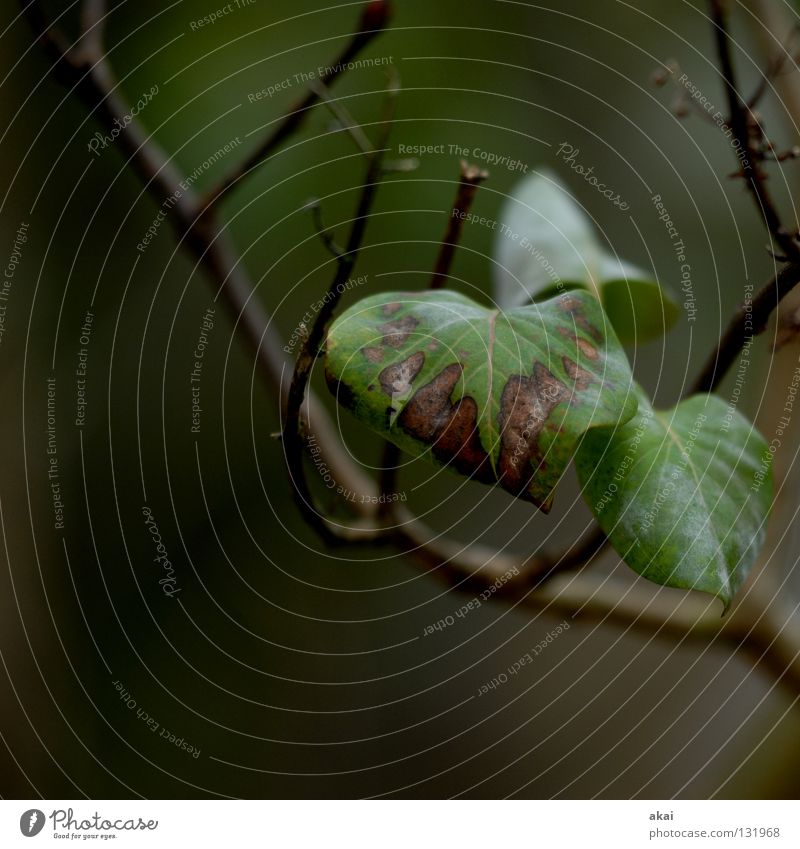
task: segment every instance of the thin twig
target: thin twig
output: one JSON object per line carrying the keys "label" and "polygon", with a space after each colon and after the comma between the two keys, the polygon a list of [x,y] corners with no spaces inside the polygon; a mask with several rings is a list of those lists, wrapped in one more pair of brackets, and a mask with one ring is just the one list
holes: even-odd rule
{"label": "thin twig", "polygon": [[372,144],[359,124],[355,121],[346,108],[330,95],[328,87],[320,81],[312,81],[309,85],[310,89],[317,95],[326,106],[344,131],[350,136],[361,153],[367,155],[373,152]]}
{"label": "thin twig", "polygon": [[459,185],[457,194],[442,241],[429,288],[434,289],[439,289],[445,286],[456,250],[460,240],[464,222],[468,214],[479,186],[488,176],[488,172],[466,162],[462,159]]}
{"label": "thin twig", "polygon": [[345,252],[343,248],[338,245],[333,234],[325,225],[322,215],[321,203],[320,200],[315,198],[307,204],[307,208],[311,216],[315,230],[326,248],[337,260],[342,258]]}
{"label": "thin twig", "polygon": [[763,74],[754,92],[748,101],[747,105],[750,110],[755,109],[761,100],[765,95],[770,85],[783,71],[788,59],[796,63],[796,58],[790,54],[789,49],[797,33],[797,25],[794,25],[791,30],[788,36],[784,41],[779,52],[770,63],[770,65]]}
{"label": "thin twig", "polygon": [[345,249],[336,259],[336,271],[326,295],[298,355],[288,395],[283,438],[285,456],[295,499],[302,513],[323,538],[330,542],[336,539],[324,517],[314,506],[314,500],[305,475],[304,465],[305,445],[300,411],[304,402],[312,368],[324,341],[329,324],[358,258],[366,228],[378,187],[384,174],[383,162],[399,90],[396,77],[392,75],[381,120],[378,143],[368,156],[368,165],[362,187],[356,212]]}
{"label": "thin twig", "polygon": [[720,72],[724,82],[729,108],[729,125],[735,139],[744,155],[740,160],[741,172],[771,235],[789,260],[800,261],[800,248],[793,237],[783,226],[776,208],[765,185],[764,176],[759,167],[761,153],[753,138],[751,122],[755,123],[754,116],[740,96],[733,64],[724,0],[710,0],[711,15],[714,26],[714,34],[720,65]]}
{"label": "thin twig", "polygon": [[722,76],[725,81],[729,104],[731,129],[747,155],[742,164],[742,172],[770,233],[783,252],[787,264],[766,284],[761,288],[751,302],[742,304],[729,322],[718,343],[691,387],[690,393],[710,392],[716,389],[742,351],[754,338],[765,330],[769,318],[780,302],[800,281],[800,248],[794,239],[786,230],[764,184],[764,176],[757,164],[760,153],[754,146],[749,128],[751,112],[739,95],[734,73],[726,15],[722,0],[709,0]]}
{"label": "thin twig", "polygon": [[103,48],[104,27],[106,12],[106,0],[84,0],[81,17],[82,35],[78,50],[85,51],[89,58],[102,56]]}
{"label": "thin twig", "polygon": [[[237,164],[216,186],[212,187],[202,200],[203,211],[209,212],[219,200],[238,184],[243,178],[273,153],[292,135],[299,130],[312,108],[320,99],[320,90],[318,86],[310,88],[302,98],[288,112],[276,127],[241,164]],[[386,28],[390,20],[391,8],[389,0],[373,0],[365,4],[357,30],[340,53],[317,82],[328,88],[344,72],[349,64]]]}
{"label": "thin twig", "polygon": [[766,329],[768,319],[783,298],[800,283],[800,263],[791,263],[782,268],[777,275],[761,288],[751,302],[742,304],[730,321],[717,346],[710,356],[691,388],[689,394],[712,392],[718,387],[729,370],[744,348]]}

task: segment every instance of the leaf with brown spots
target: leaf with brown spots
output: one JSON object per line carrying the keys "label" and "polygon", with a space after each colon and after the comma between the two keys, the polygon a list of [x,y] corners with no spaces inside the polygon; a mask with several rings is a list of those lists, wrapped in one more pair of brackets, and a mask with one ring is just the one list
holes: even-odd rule
{"label": "leaf with brown spots", "polygon": [[587,430],[609,427],[628,421],[638,409],[627,360],[596,298],[579,290],[547,301],[503,312],[485,308],[462,295],[447,291],[378,294],[359,302],[334,322],[326,343],[325,368],[329,386],[339,401],[369,426],[411,454],[424,457],[484,483],[496,484],[548,511],[555,487]]}

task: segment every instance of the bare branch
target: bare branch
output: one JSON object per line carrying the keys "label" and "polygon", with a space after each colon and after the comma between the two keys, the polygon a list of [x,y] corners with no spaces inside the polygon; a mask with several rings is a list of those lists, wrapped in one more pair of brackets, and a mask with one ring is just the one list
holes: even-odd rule
{"label": "bare branch", "polygon": [[367,155],[373,152],[373,147],[360,125],[356,123],[346,108],[331,96],[328,87],[319,81],[313,81],[309,85],[310,89],[321,99],[344,131],[351,137],[357,147],[363,154]]}
{"label": "bare branch", "polygon": [[315,230],[326,248],[337,260],[343,258],[345,251],[336,242],[334,237],[330,230],[326,229],[322,216],[321,203],[319,199],[315,198],[310,201],[306,207],[310,213]]}
{"label": "bare branch", "polygon": [[79,43],[78,50],[84,53],[89,62],[97,60],[103,53],[103,43],[106,9],[106,0],[83,0],[81,14],[82,37]]}
{"label": "bare branch", "polygon": [[724,0],[710,0],[711,14],[721,73],[725,86],[729,110],[729,124],[735,139],[744,155],[741,161],[741,174],[745,180],[769,231],[775,241],[789,260],[800,261],[800,248],[794,238],[783,226],[776,208],[765,185],[764,175],[758,166],[762,156],[751,129],[759,130],[759,125],[752,112],[740,97],[733,64]]}
{"label": "bare branch", "polygon": [[743,349],[758,335],[764,332],[769,318],[780,302],[800,281],[800,263],[792,263],[783,267],[776,276],[761,288],[751,302],[741,306],[730,321],[718,344],[692,386],[689,394],[711,392],[716,389]]}
{"label": "bare branch", "polygon": [[787,62],[795,63],[798,59],[791,55],[789,51],[798,30],[796,23],[792,28],[788,36],[784,41],[781,49],[769,64],[747,104],[749,109],[754,109],[764,97],[770,86],[784,71]]}
{"label": "bare branch", "polygon": [[[214,187],[203,197],[202,206],[207,213],[222,197],[239,184],[241,180],[279,148],[290,136],[299,130],[311,110],[320,100],[320,90],[318,85],[311,88],[287,113],[244,162],[236,166]],[[328,88],[346,70],[346,66],[387,27],[390,17],[390,5],[388,0],[373,0],[365,4],[357,30],[340,53],[317,82]]]}
{"label": "bare branch", "polygon": [[445,286],[449,272],[462,232],[464,222],[468,214],[479,186],[488,176],[488,172],[476,166],[469,165],[466,161],[462,159],[460,180],[457,194],[442,242],[430,284],[430,289],[438,289]]}
{"label": "bare branch", "polygon": [[362,186],[357,209],[345,249],[337,258],[336,271],[325,298],[298,356],[289,390],[283,438],[285,456],[296,503],[309,522],[326,541],[335,542],[337,536],[317,509],[305,475],[304,465],[305,441],[300,411],[304,402],[312,368],[321,348],[331,319],[358,258],[377,189],[384,174],[383,161],[392,124],[398,91],[397,81],[393,74],[389,85],[378,143],[368,156],[368,166]]}
{"label": "bare branch", "polygon": [[[770,233],[784,255],[775,258],[789,263],[777,275],[760,289],[751,303],[743,304],[732,317],[718,344],[693,384],[689,393],[710,392],[716,389],[743,349],[765,330],[769,318],[780,302],[800,281],[800,246],[786,230],[764,184],[765,176],[758,167],[758,160],[764,156],[754,143],[750,127],[753,120],[752,112],[739,96],[730,49],[730,40],[723,0],[710,0],[710,4],[718,55],[729,103],[731,128],[741,148],[746,154],[741,171]],[[779,72],[779,64],[773,73]]]}
{"label": "bare branch", "polygon": [[[51,25],[40,0],[20,0],[25,15],[54,66],[54,72],[65,86],[74,90],[95,117],[110,130],[120,125],[118,146],[157,205],[161,206],[166,197],[177,198],[167,212],[178,239],[195,257],[214,285],[215,296],[220,298],[237,331],[257,361],[259,373],[276,397],[283,397],[286,362],[282,341],[270,318],[254,294],[251,280],[228,236],[218,225],[213,215],[200,217],[201,204],[191,189],[185,190],[180,185],[184,178],[167,155],[146,131],[117,90],[117,85],[106,59],[101,40],[91,42],[98,55],[87,54],[86,50],[72,51],[63,35]],[[315,434],[326,461],[339,481],[352,490],[369,496],[364,504],[355,505],[365,516],[373,513],[371,498],[379,494],[376,485],[351,459],[340,443],[324,407],[312,392],[300,413],[309,431]],[[313,417],[313,429],[307,423]]]}

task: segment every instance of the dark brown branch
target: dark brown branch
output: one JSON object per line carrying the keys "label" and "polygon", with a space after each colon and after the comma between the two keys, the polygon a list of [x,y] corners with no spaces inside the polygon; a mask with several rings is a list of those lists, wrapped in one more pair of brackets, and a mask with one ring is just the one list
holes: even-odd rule
{"label": "dark brown branch", "polygon": [[457,194],[441,244],[430,285],[430,289],[438,289],[445,286],[456,250],[460,240],[464,222],[468,214],[479,186],[488,176],[488,172],[466,162],[462,159],[460,180]]}
{"label": "dark brown branch", "polygon": [[220,199],[239,183],[241,179],[272,154],[292,135],[299,130],[311,110],[321,99],[320,85],[328,88],[345,70],[347,65],[381,33],[388,25],[391,13],[391,6],[388,0],[375,0],[367,3],[361,17],[358,30],[354,33],[342,51],[327,68],[326,72],[288,112],[245,161],[235,167],[202,198],[202,208],[208,213]]}
{"label": "dark brown branch", "polygon": [[336,270],[326,296],[297,358],[288,395],[286,417],[283,432],[283,443],[287,467],[296,501],[303,515],[326,541],[332,542],[337,538],[322,515],[314,506],[314,500],[306,478],[304,466],[305,446],[301,414],[313,365],[322,347],[329,324],[358,258],[366,228],[378,187],[384,174],[383,161],[392,124],[398,91],[396,80],[393,76],[389,86],[378,142],[368,157],[368,166],[362,186],[357,209],[344,251],[336,260]]}
{"label": "dark brown branch", "polygon": [[789,260],[800,261],[800,249],[792,236],[783,226],[776,208],[765,185],[765,177],[759,167],[762,155],[750,126],[758,127],[755,118],[740,96],[733,64],[724,0],[710,0],[711,15],[714,26],[714,34],[720,66],[720,72],[725,85],[729,114],[728,122],[737,144],[744,155],[740,162],[741,172],[772,237]]}
{"label": "dark brown branch", "polygon": [[777,275],[761,288],[751,302],[742,304],[731,319],[719,342],[690,389],[690,393],[711,392],[717,388],[742,351],[754,338],[765,330],[769,318],[780,302],[800,281],[800,248],[794,239],[786,230],[764,184],[765,176],[757,165],[762,154],[755,145],[750,128],[752,113],[739,96],[730,49],[730,40],[723,0],[709,0],[721,72],[725,83],[730,113],[730,126],[746,157],[742,163],[742,173],[758,207],[764,217],[765,223],[776,244],[780,247],[789,263],[780,270]]}
{"label": "dark brown branch", "polygon": [[779,303],[800,281],[800,264],[792,263],[783,267],[776,276],[760,289],[751,302],[742,304],[730,321],[717,346],[710,356],[691,388],[690,393],[701,393],[714,391],[743,350],[752,340],[766,329],[768,319]]}

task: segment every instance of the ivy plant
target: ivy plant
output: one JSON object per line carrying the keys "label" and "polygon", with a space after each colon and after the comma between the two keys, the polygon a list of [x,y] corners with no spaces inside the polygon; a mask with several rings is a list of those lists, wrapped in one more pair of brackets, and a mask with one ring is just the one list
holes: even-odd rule
{"label": "ivy plant", "polygon": [[609,539],[628,565],[643,576],[662,585],[702,590],[719,597],[726,609],[748,572],[765,539],[766,519],[771,501],[770,455],[765,440],[742,415],[731,409],[717,396],[695,395],[666,411],[655,411],[640,387],[637,416],[615,428],[612,434],[588,432],[576,456],[576,467],[586,500]]}
{"label": "ivy plant", "polygon": [[422,455],[486,483],[495,483],[548,512],[556,485],[573,455],[579,440],[586,431],[627,421],[636,413],[637,403],[627,359],[597,300],[585,292],[568,293],[542,303],[504,311],[487,309],[463,295],[445,290],[419,293],[401,292],[368,297],[343,314],[332,326],[327,341],[326,376],[338,400],[379,433],[413,455]]}
{"label": "ivy plant", "polygon": [[603,245],[591,220],[555,174],[545,170],[525,177],[502,207],[495,231],[494,289],[497,302],[504,309],[551,296],[556,291],[577,288],[590,290],[601,302],[623,344],[641,343],[660,336],[674,324],[680,311],[669,292],[644,270],[622,259]]}
{"label": "ivy plant", "polygon": [[747,575],[763,543],[772,490],[770,454],[762,437],[740,413],[712,394],[696,394],[669,410],[657,411],[635,380],[620,342],[651,337],[674,321],[678,310],[656,281],[603,249],[582,211],[552,176],[528,176],[506,206],[497,244],[494,309],[453,291],[393,292],[370,296],[356,303],[331,324],[325,343],[325,374],[332,393],[361,421],[404,450],[480,482],[498,486],[548,513],[559,481],[574,458],[584,498],[611,544],[632,570],[660,585],[705,591],[719,598],[726,609]]}

